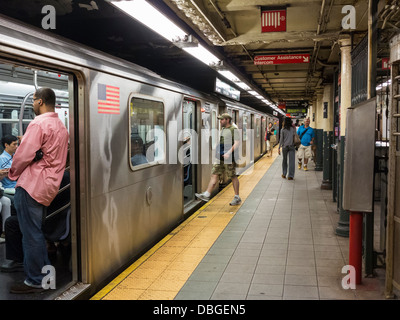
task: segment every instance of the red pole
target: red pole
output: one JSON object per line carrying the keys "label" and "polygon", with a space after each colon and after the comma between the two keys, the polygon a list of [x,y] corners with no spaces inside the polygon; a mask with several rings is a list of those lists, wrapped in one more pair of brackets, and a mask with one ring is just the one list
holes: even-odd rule
{"label": "red pole", "polygon": [[350,211],[350,221],[349,244],[349,265],[351,265],[355,268],[356,274],[356,284],[361,284],[362,272],[362,240],[363,218],[363,212],[354,212]]}

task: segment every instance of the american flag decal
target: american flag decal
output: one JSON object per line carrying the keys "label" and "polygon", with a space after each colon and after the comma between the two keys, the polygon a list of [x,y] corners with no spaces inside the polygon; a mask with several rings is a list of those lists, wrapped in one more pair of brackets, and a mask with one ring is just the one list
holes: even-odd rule
{"label": "american flag decal", "polygon": [[268,10],[262,11],[261,17],[262,31],[263,32],[277,32],[286,31],[286,9],[282,10]]}
{"label": "american flag decal", "polygon": [[120,112],[120,91],[118,87],[111,86],[103,84],[98,84],[98,113],[115,114],[119,114]]}

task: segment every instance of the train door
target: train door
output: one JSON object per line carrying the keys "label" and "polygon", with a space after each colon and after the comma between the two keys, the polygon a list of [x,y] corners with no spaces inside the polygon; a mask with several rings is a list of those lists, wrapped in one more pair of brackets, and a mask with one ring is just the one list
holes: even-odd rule
{"label": "train door", "polygon": [[196,191],[197,181],[197,165],[198,135],[197,133],[199,132],[197,123],[198,115],[198,109],[197,105],[199,102],[187,99],[183,100],[183,105],[182,142],[183,144],[181,149],[183,153],[182,157],[183,177],[183,191],[184,207],[196,199],[194,195]]}
{"label": "train door", "polygon": [[250,130],[251,148],[250,153],[251,151],[250,159],[251,163],[254,163],[255,155],[256,155],[260,152],[255,152],[255,147],[256,149],[259,145],[258,141],[255,140],[255,136],[256,136],[254,131],[255,121],[255,115],[252,113],[251,112],[250,119],[251,117],[250,124]]}
{"label": "train door", "polygon": [[[53,71],[23,67],[10,63],[0,63],[0,138],[8,139],[23,136],[29,124],[35,117],[32,106],[33,102],[33,95],[37,87],[49,87],[53,89],[56,95],[56,112],[70,133],[70,139],[73,135],[70,126],[70,111],[74,103],[74,76]],[[77,233],[70,226],[77,226],[74,221],[75,211],[70,203],[75,201],[71,196],[71,191],[76,189],[70,184],[74,179],[70,173],[70,168],[73,163],[72,157],[68,157],[64,174],[59,193],[47,209],[47,214],[43,226],[43,232],[47,243],[48,253],[51,264],[47,270],[55,275],[55,290],[48,290],[44,293],[38,293],[36,299],[46,299],[60,295],[77,279],[77,248],[71,243],[76,243],[76,239],[72,239],[72,235]],[[1,266],[0,279],[0,299],[15,299],[15,295],[9,293],[9,288],[15,281],[19,281],[24,278],[23,273],[15,272],[17,267],[21,272],[22,266],[13,262],[22,262],[22,252],[13,251],[14,255],[10,253],[9,246],[0,244],[0,262]],[[9,226],[19,225],[14,204],[15,182],[12,186],[10,179],[1,181],[7,189],[3,196],[9,198],[10,217],[0,216],[0,218],[8,222],[0,224],[3,234],[7,228],[6,236],[0,242],[14,241],[22,241],[22,234],[18,237],[11,237]],[[0,161],[2,168],[10,168],[12,161],[12,157],[8,163]],[[0,146],[0,154],[7,156],[4,146]],[[32,299],[32,294],[26,299]],[[69,147],[73,148],[73,141]],[[24,299],[23,294],[20,298]]]}
{"label": "train door", "polygon": [[264,154],[266,150],[266,143],[265,139],[266,129],[266,119],[263,115],[261,118],[261,138],[260,136],[261,142],[260,140],[261,146],[261,154]]}
{"label": "train door", "polygon": [[[242,111],[242,118],[241,116],[242,121],[241,126],[242,132],[242,136],[241,147],[242,153],[241,158],[246,160],[245,161],[244,166],[245,166],[250,163],[248,162],[249,158],[247,142],[248,138],[248,134],[247,130],[248,122],[249,121],[247,113],[244,111]],[[240,129],[240,124],[239,127]]]}
{"label": "train door", "polygon": [[254,147],[255,153],[255,157],[258,159],[260,156],[262,152],[261,147],[262,143],[261,120],[261,119],[257,114],[256,119],[256,126],[254,134],[255,138],[254,137],[255,145],[255,149]]}

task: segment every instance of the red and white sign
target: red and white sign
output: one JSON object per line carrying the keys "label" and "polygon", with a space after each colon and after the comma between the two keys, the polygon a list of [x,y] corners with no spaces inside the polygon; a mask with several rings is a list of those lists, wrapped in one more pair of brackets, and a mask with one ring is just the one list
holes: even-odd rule
{"label": "red and white sign", "polygon": [[382,58],[382,69],[384,70],[388,70],[390,69],[389,60],[391,59],[387,58]]}
{"label": "red and white sign", "polygon": [[265,10],[261,12],[261,27],[262,25],[261,31],[264,32],[279,32],[286,31],[286,9],[282,9],[284,10]]}
{"label": "red and white sign", "polygon": [[310,61],[310,54],[289,54],[285,55],[263,55],[255,56],[254,60],[254,64],[257,65],[271,65],[286,64],[290,64],[309,63]]}
{"label": "red and white sign", "polygon": [[281,100],[278,104],[278,108],[282,110],[286,110],[286,102],[282,101]]}

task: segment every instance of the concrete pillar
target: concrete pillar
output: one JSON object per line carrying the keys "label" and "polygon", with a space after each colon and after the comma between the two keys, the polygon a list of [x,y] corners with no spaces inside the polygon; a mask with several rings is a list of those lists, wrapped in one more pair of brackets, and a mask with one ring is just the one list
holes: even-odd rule
{"label": "concrete pillar", "polygon": [[345,35],[339,39],[339,42],[341,54],[341,70],[340,75],[341,75],[340,98],[340,142],[338,147],[339,151],[338,159],[340,168],[339,181],[339,195],[338,199],[339,213],[339,221],[336,230],[336,234],[341,236],[348,237],[349,235],[349,212],[343,209],[342,205],[343,185],[344,154],[345,146],[346,122],[346,116],[347,110],[351,105],[351,83],[352,79],[351,58],[351,39],[349,35]]}
{"label": "concrete pillar", "polygon": [[307,119],[308,117],[310,120],[310,125],[311,127],[315,127],[315,120],[313,116],[314,110],[315,110],[316,102],[314,99],[311,103],[311,104],[308,109]]}
{"label": "concrete pillar", "polygon": [[322,171],[323,167],[323,139],[322,120],[323,114],[322,109],[323,89],[316,89],[316,101],[314,110],[315,116],[315,122],[309,125],[314,129],[315,138],[312,146],[313,154],[314,154],[315,168],[316,171]]}
{"label": "concrete pillar", "polygon": [[314,113],[315,111],[315,121],[314,126],[311,126],[315,129],[323,129],[322,126],[322,120],[323,114],[322,109],[323,91],[323,89],[317,89],[316,94],[316,107]]}
{"label": "concrete pillar", "polygon": [[351,39],[349,35],[339,39],[340,48],[341,52],[341,78],[340,101],[340,136],[344,138],[346,131],[346,114],[347,110],[351,105],[351,93],[352,77],[351,54]]}
{"label": "concrete pillar", "polygon": [[[321,126],[318,128],[320,128],[327,132],[333,131],[333,105],[332,84],[328,84],[324,86],[321,108],[322,106]],[[326,112],[324,112],[325,110],[326,108]]]}
{"label": "concrete pillar", "polygon": [[333,151],[331,147],[333,143],[333,115],[334,111],[333,104],[334,106],[333,95],[333,88],[332,84],[328,84],[324,86],[322,102],[322,112],[323,114],[321,122],[321,127],[323,130],[323,178],[321,186],[321,189],[330,190],[332,189],[332,165]]}

